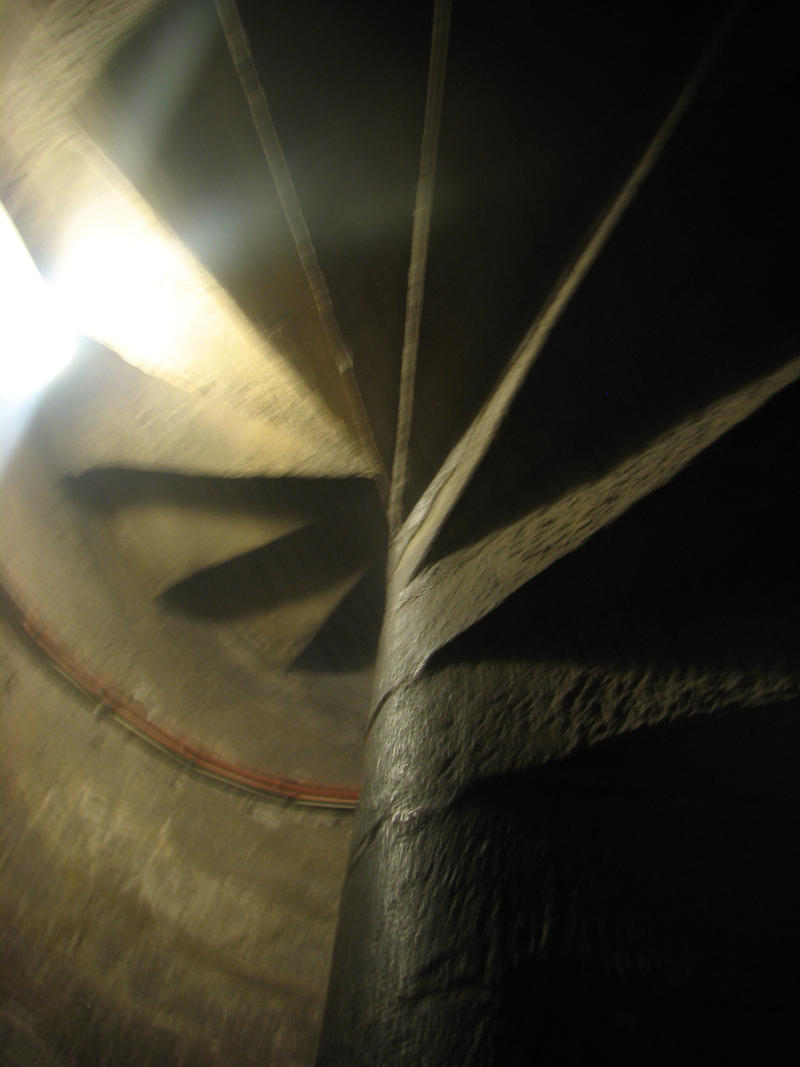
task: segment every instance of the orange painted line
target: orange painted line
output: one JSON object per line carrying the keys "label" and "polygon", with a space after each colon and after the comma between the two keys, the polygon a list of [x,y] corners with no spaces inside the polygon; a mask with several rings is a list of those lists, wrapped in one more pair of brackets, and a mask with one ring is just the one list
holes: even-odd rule
{"label": "orange painted line", "polygon": [[11,616],[54,667],[78,689],[107,708],[120,723],[128,727],[142,739],[161,748],[184,764],[227,784],[274,797],[313,806],[353,810],[359,797],[359,790],[355,787],[287,777],[233,762],[198,746],[151,719],[146,708],[132,697],[118,693],[110,683],[91,674],[49,631],[38,612],[27,609],[8,578],[0,572],[0,594]]}

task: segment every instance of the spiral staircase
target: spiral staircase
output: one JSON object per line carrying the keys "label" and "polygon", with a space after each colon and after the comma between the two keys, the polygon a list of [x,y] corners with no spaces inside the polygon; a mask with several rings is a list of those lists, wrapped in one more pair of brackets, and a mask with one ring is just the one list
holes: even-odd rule
{"label": "spiral staircase", "polygon": [[[793,55],[777,19],[720,5],[508,10],[416,2],[388,13],[366,4],[59,0],[4,12],[2,199],[45,278],[73,310],[82,335],[72,362],[20,417],[3,467],[6,729],[4,772],[2,1063],[311,1063],[317,1042],[365,740],[384,708],[429,672],[468,662],[477,687],[497,685],[487,664],[547,664],[547,708],[535,755],[519,741],[520,767],[561,761],[612,738],[695,717],[768,709],[793,752],[798,695],[796,522],[792,510],[800,365],[793,274],[796,195],[784,145],[793,114]],[[789,770],[771,749],[767,764],[794,802]],[[370,791],[353,853],[373,834]],[[788,802],[779,825],[789,839],[797,818]],[[754,983],[766,965],[754,947],[748,959]],[[721,787],[739,797],[735,774]]]}

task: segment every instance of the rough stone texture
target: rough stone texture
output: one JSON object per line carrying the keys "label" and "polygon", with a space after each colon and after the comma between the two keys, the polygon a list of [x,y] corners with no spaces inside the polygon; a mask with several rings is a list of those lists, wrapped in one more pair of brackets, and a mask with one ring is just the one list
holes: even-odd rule
{"label": "rough stone texture", "polygon": [[[371,732],[365,760],[367,772],[342,904],[320,1064],[350,1064],[671,1063],[747,1063],[759,1055],[776,1056],[791,1030],[798,985],[792,961],[800,944],[794,919],[800,801],[793,769],[800,746],[800,676],[788,679],[776,668],[772,703],[763,671],[660,676],[657,667],[639,677],[576,664],[460,664],[435,670],[389,697]],[[646,723],[720,711],[671,729],[641,729]]]}
{"label": "rough stone texture", "polygon": [[[777,1056],[790,1031],[798,989],[792,961],[798,945],[793,903],[798,886],[795,862],[798,794],[792,769],[798,744],[798,702],[718,723],[713,721],[671,733],[640,734],[541,770],[479,778],[448,803],[429,808],[427,791],[414,808],[398,803],[352,860],[340,914],[359,918],[338,934],[320,1063],[450,1064],[741,1063]],[[414,730],[411,711],[403,727]]]}
{"label": "rough stone texture", "polygon": [[800,376],[800,359],[795,359],[763,379],[693,414],[596,480],[583,483],[548,506],[543,506],[472,545],[430,566],[416,580],[404,584],[399,578],[405,569],[401,560],[390,580],[390,605],[382,637],[384,660],[389,664],[379,697],[419,671],[431,655],[495,608],[526,582],[581,546],[583,542],[618,518],[644,497],[670,482],[683,468],[721,437]]}
{"label": "rough stone texture", "polygon": [[[323,389],[310,389],[295,364],[327,344],[298,264],[288,290],[299,295],[301,306],[299,338],[290,338],[284,352],[275,317],[287,311],[272,309],[272,322],[263,325],[247,317],[225,289],[161,219],[152,206],[83,129],[78,111],[83,95],[148,10],[143,6],[122,2],[97,11],[79,4],[64,4],[37,21],[0,85],[0,104],[8,118],[3,134],[2,183],[9,210],[39,264],[77,319],[78,329],[112,348],[129,362],[181,389],[237,409],[245,418],[265,421],[277,453],[291,458],[294,474],[338,476],[374,474],[375,467],[325,401]],[[213,9],[205,4],[205,18],[211,33],[221,37]],[[229,86],[238,95],[238,84],[227,55],[223,55]],[[273,250],[278,259],[299,254],[286,236],[287,251]],[[117,129],[125,121],[115,115]]]}
{"label": "rough stone texture", "polygon": [[169,471],[191,475],[280,477],[325,475],[325,463],[316,472],[306,442],[290,427],[276,427],[260,419],[244,415],[217,397],[213,403],[135,368],[104,347],[81,338],[76,359],[61,378],[58,398],[46,405],[43,414],[60,474],[79,474],[91,469],[116,467]]}
{"label": "rough stone texture", "polygon": [[[796,35],[777,10],[741,6],[692,105],[558,320],[524,383],[512,380],[489,436],[476,416],[599,216],[628,179],[720,22],[724,4],[617,4],[453,6],[411,433],[409,509],[464,432],[475,439],[474,463],[426,531],[424,570],[409,587],[393,581],[358,819],[330,986],[321,1061],[346,1064],[777,1063],[797,995],[798,530],[793,511],[797,465],[796,179],[788,133],[796,122]],[[95,331],[129,360],[115,383],[99,366],[56,385],[3,467],[3,564],[21,592],[90,672],[127,691],[168,728],[231,759],[353,788],[358,775],[381,595],[384,527],[362,484],[377,468],[367,437],[390,459],[430,29],[430,4],[239,3],[254,65],[241,84],[210,1],[34,3],[8,18],[17,56],[0,75],[3,128],[2,193],[40,265],[56,276],[61,245],[103,223],[112,242],[95,261]],[[0,1041],[6,1059],[79,1064],[311,1062],[349,827],[336,816],[252,802],[175,768],[66,689],[12,632],[5,663]],[[343,391],[350,350],[372,431],[364,436]],[[231,474],[260,481],[246,517],[232,505]],[[259,144],[258,121],[259,79],[275,126]],[[275,495],[262,476],[293,476]],[[146,253],[126,271],[117,251]]]}
{"label": "rough stone texture", "polygon": [[350,828],[347,816],[305,811],[211,787],[126,734],[72,690],[3,622],[2,887],[0,891],[3,1005],[20,1004],[32,1019],[36,1035],[61,1066],[90,1064],[241,1063],[306,1064],[312,1059],[337,904],[337,885]]}
{"label": "rough stone texture", "polygon": [[[307,1064],[313,1059],[350,825],[348,814],[317,813],[214,786],[144,745],[65,683],[30,642],[3,621],[1,782],[3,822],[0,850],[0,996],[3,1063],[83,1064],[248,1063]],[[289,676],[270,671],[258,657],[232,654],[217,636],[165,611],[117,538],[112,520],[62,481],[46,409],[29,422],[3,468],[3,575],[89,672],[140,701],[155,720],[226,758],[285,774],[351,782],[356,780],[369,679],[354,674],[320,686],[319,671]],[[70,395],[58,385],[47,401],[62,404],[61,418],[69,423]],[[315,508],[327,498],[307,487],[304,500]],[[125,490],[111,478],[106,491]]]}
{"label": "rough stone texture", "polygon": [[800,803],[794,770],[800,744],[797,524],[789,490],[798,459],[796,385],[716,443],[665,486],[533,580],[431,658],[424,670],[389,693],[374,713],[365,753],[365,776],[341,910],[320,1059],[323,1064],[441,1064],[748,1063],[762,1055],[773,1059],[790,1031],[798,984],[792,961],[799,945],[794,904]]}
{"label": "rough stone texture", "polygon": [[[353,784],[357,780],[370,680],[363,668],[330,672],[326,668],[289,674],[273,667],[278,655],[262,653],[270,635],[252,617],[259,609],[268,610],[275,595],[258,567],[239,575],[237,593],[251,598],[225,618],[224,604],[199,596],[201,613],[178,610],[181,604],[153,598],[152,578],[141,573],[139,557],[117,539],[113,510],[86,506],[86,499],[59,478],[58,464],[46,436],[47,418],[34,421],[4,471],[2,507],[4,581],[10,581],[27,608],[36,610],[51,633],[92,674],[139,701],[157,722],[225,757],[279,773]],[[303,601],[301,579],[292,588],[286,611],[298,630],[311,634],[326,622],[325,610]],[[56,387],[54,401],[68,402]],[[220,544],[225,545],[223,523],[218,528]],[[169,547],[150,543],[152,551]],[[326,558],[320,545],[316,556]],[[159,564],[166,569],[170,555]]]}

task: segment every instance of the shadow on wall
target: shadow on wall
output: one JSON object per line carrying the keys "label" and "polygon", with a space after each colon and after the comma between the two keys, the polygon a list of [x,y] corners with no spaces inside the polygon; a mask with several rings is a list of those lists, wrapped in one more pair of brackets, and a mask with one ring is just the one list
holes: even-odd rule
{"label": "shadow on wall", "polygon": [[438,655],[436,663],[470,660],[549,660],[616,665],[759,671],[796,671],[800,629],[797,613],[800,585],[797,546],[800,540],[794,497],[800,446],[796,433],[800,387],[794,386],[713,446],[666,487],[648,497],[574,553],[548,569]]}
{"label": "shadow on wall", "polygon": [[[658,730],[644,730],[540,770],[477,782],[441,817],[446,826],[435,829],[438,870],[459,871],[459,889],[436,883],[425,909],[446,927],[456,922],[455,950],[412,981],[408,998],[454,1010],[461,992],[483,988],[500,1021],[493,1035],[500,1042],[469,1062],[575,1064],[695,1064],[780,1062],[782,1040],[791,1035],[800,985],[795,962],[800,951],[800,930],[795,920],[800,870],[794,861],[800,836],[800,783],[795,772],[800,748],[800,703],[796,702]],[[448,904],[448,891],[458,897],[457,913]],[[496,922],[492,916],[516,916],[514,923]],[[478,894],[462,890],[469,885],[484,887]],[[497,848],[480,847],[489,836]]]}

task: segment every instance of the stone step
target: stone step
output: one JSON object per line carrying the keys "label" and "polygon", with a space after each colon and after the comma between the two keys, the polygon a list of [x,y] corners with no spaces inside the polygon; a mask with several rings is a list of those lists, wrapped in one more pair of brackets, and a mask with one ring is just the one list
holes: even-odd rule
{"label": "stone step", "polygon": [[77,475],[93,468],[130,467],[194,475],[236,477],[260,476],[339,477],[359,473],[349,451],[340,451],[331,440],[331,448],[319,450],[319,438],[305,434],[303,425],[247,415],[219,398],[203,398],[134,367],[104,346],[87,340],[82,343],[79,356],[58,381],[58,388],[42,400],[39,417],[45,423],[59,474]]}
{"label": "stone step", "polygon": [[351,592],[383,549],[383,523],[375,500],[366,499],[263,547],[196,574],[162,593],[162,603],[169,610],[187,615],[218,635],[226,645],[278,668],[286,668],[296,660],[342,601]]}

